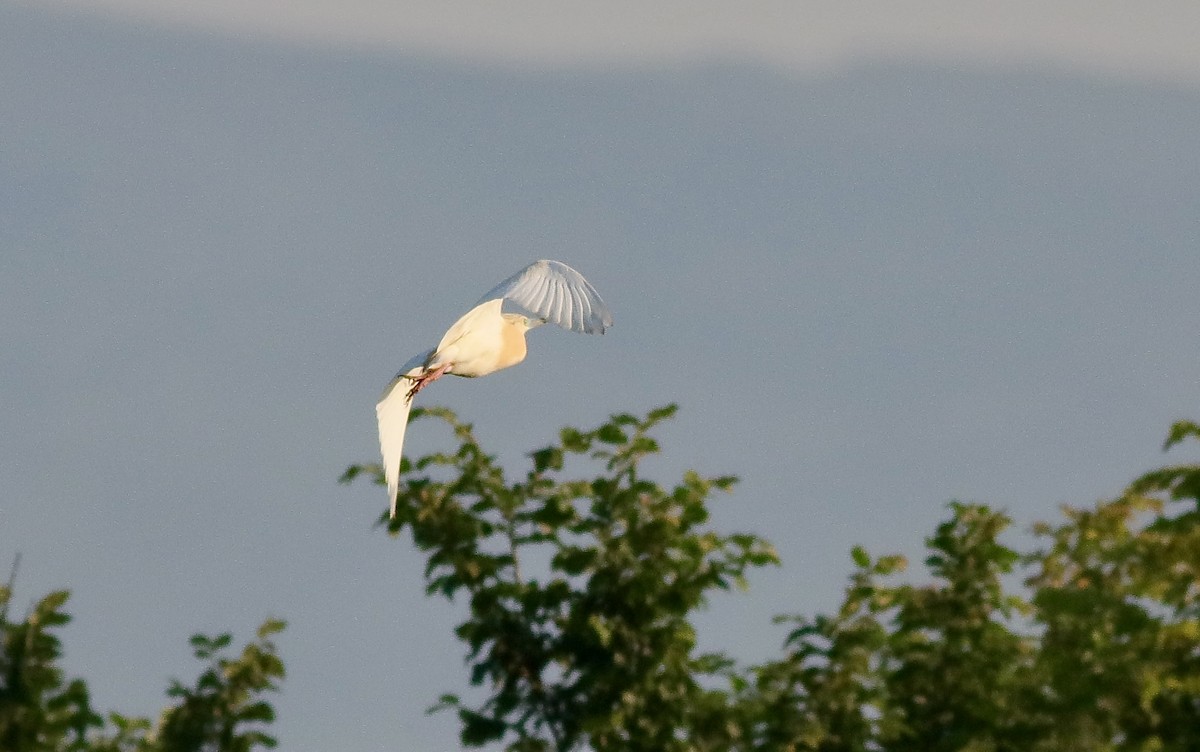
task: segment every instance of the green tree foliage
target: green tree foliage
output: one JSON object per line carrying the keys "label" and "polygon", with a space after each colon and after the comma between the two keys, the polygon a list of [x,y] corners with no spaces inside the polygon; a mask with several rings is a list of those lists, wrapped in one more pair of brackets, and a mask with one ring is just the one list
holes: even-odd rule
{"label": "green tree foliage", "polygon": [[[407,534],[426,557],[427,594],[460,600],[466,609],[455,634],[464,642],[469,682],[482,690],[475,702],[444,694],[434,708],[457,712],[465,746],[503,746],[513,752],[591,750],[885,752],[1193,752],[1200,749],[1200,464],[1172,465],[1138,477],[1120,496],[1085,508],[1065,507],[1060,522],[1036,524],[1034,543],[1022,552],[1006,540],[1012,520],[988,506],[955,502],[927,541],[923,572],[907,576],[905,558],[852,549],[852,570],[841,604],[832,614],[779,616],[787,630],[780,658],[742,667],[724,653],[699,653],[692,618],[715,592],[744,586],[749,571],[778,561],[770,544],[753,534],[720,532],[707,523],[712,494],[732,488],[735,479],[687,472],[672,486],[649,480],[642,467],[659,449],[652,430],[676,411],[671,405],[642,417],[620,414],[593,430],[563,429],[557,442],[531,453],[528,472],[512,480],[478,444],[470,427],[445,409],[414,411],[414,418],[439,418],[451,428],[455,448],[405,462],[396,520],[380,519],[391,535]],[[95,712],[85,682],[64,674],[59,631],[69,622],[63,590],[43,597],[19,619],[9,619],[12,582],[0,589],[0,751],[9,752],[243,752],[275,746],[272,706],[265,699],[285,675],[272,639],[285,625],[271,620],[237,653],[228,634],[192,637],[192,649],[204,667],[194,683],[171,682],[168,706],[156,720]],[[1200,425],[1181,421],[1170,430],[1166,449],[1200,438]],[[378,466],[353,466],[344,479],[378,473]]]}
{"label": "green tree foliage", "polygon": [[167,692],[172,701],[155,724],[146,718],[109,714],[106,719],[92,709],[87,685],[82,679],[67,679],[59,664],[63,651],[57,631],[71,620],[64,608],[69,596],[66,591],[55,591],[38,601],[21,621],[9,620],[13,583],[0,587],[0,740],[3,752],[249,752],[259,747],[275,747],[275,740],[263,729],[275,719],[272,707],[263,699],[263,692],[277,690],[285,669],[270,638],[284,628],[284,622],[270,619],[259,628],[257,639],[245,646],[237,658],[224,655],[233,638],[228,633],[213,637],[197,635],[190,639],[196,656],[207,665],[192,688],[175,681]]}
{"label": "green tree foliage", "polygon": [[[477,442],[469,426],[440,408],[414,411],[414,418],[438,417],[450,424],[459,445],[455,452],[429,455],[407,465],[392,533],[409,529],[417,546],[428,554],[427,591],[449,597],[466,595],[471,611],[456,633],[467,645],[471,683],[488,688],[485,702],[471,707],[454,695],[444,695],[439,706],[456,709],[462,721],[462,742],[474,746],[506,738],[511,750],[577,749],[586,742],[594,750],[680,750],[705,748],[699,730],[718,725],[729,710],[724,694],[707,688],[729,662],[722,656],[697,654],[690,616],[703,605],[709,592],[743,584],[746,570],[777,561],[771,546],[749,534],[722,535],[707,527],[707,497],[734,484],[732,477],[706,478],[690,472],[671,489],[642,478],[639,463],[659,447],[648,431],[675,412],[672,406],[653,411],[644,420],[621,414],[592,432],[564,428],[557,443],[532,453],[532,467],[522,480],[511,481]],[[602,467],[598,478],[568,476],[568,464]],[[352,467],[345,477],[352,478],[364,468]],[[425,471],[442,470],[440,481]]]}
{"label": "green tree foliage", "polygon": [[[1046,749],[1200,750],[1200,464],[1170,466],[1141,476],[1119,498],[1088,509],[1065,508],[1066,521],[1058,526],[1040,525],[1037,530],[1050,544],[1035,557],[1036,573],[1030,578],[1039,623],[1044,627],[1038,665],[1045,679]],[[1173,426],[1165,448],[1200,437],[1200,425],[1183,421]]]}
{"label": "green tree foliage", "polygon": [[[467,747],[502,742],[508,750],[811,750],[820,752],[1082,750],[1185,752],[1200,749],[1200,467],[1183,464],[1148,473],[1117,498],[1087,509],[1065,508],[1062,523],[1035,526],[1041,545],[1022,553],[1002,540],[1012,520],[986,505],[955,503],[927,542],[924,583],[904,582],[905,558],[852,550],[854,566],[841,606],[831,615],[779,617],[790,628],[780,659],[742,668],[723,653],[698,654],[691,618],[712,592],[743,584],[748,570],[777,562],[773,547],[754,534],[723,534],[706,525],[711,492],[730,488],[735,479],[688,473],[671,488],[646,479],[640,465],[659,450],[650,430],[676,411],[671,405],[641,418],[620,414],[592,431],[564,428],[557,443],[531,453],[531,468],[521,480],[510,480],[465,425],[446,409],[415,410],[413,417],[438,417],[452,428],[456,449],[404,462],[397,520],[380,519],[393,536],[406,530],[426,557],[427,593],[451,598],[463,595],[470,610],[456,632],[466,647],[469,681],[487,692],[477,705],[447,694],[435,708],[457,710]],[[1182,422],[1172,428],[1167,447],[1200,437],[1200,426]],[[379,470],[368,464],[349,468],[344,480]]]}
{"label": "green tree foliage", "polygon": [[0,750],[15,752],[33,752],[87,749],[87,731],[102,721],[90,708],[90,697],[85,683],[79,679],[67,680],[58,664],[62,649],[55,630],[71,620],[63,610],[69,594],[63,590],[50,593],[35,604],[21,622],[9,622],[8,615],[13,586],[11,579],[7,586],[0,587],[0,637],[3,641],[0,652]]}

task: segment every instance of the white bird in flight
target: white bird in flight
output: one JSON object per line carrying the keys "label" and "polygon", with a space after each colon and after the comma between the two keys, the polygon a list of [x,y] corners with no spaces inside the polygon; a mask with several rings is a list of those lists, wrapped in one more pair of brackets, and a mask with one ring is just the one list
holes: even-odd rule
{"label": "white bird in flight", "polygon": [[571,331],[590,334],[603,334],[613,323],[610,311],[595,289],[581,274],[562,262],[550,260],[538,260],[506,279],[490,291],[449,329],[436,348],[411,358],[388,385],[376,407],[379,434],[391,516],[395,517],[403,442],[413,398],[426,386],[447,373],[465,377],[483,376],[521,362],[526,356],[525,332],[549,321]]}

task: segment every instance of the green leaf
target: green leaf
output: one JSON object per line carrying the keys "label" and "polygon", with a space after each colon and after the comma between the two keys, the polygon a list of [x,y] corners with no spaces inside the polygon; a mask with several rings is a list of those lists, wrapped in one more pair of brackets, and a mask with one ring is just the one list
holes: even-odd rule
{"label": "green leaf", "polygon": [[277,619],[267,619],[261,624],[256,633],[259,639],[264,639],[273,634],[279,633],[285,630],[287,623],[285,620]]}
{"label": "green leaf", "polygon": [[534,462],[534,469],[536,473],[541,473],[549,469],[557,471],[563,469],[563,454],[562,450],[556,447],[547,447],[540,450],[533,452],[531,456]]}
{"label": "green leaf", "polygon": [[675,402],[652,410],[648,414],[646,420],[647,426],[652,425],[667,419],[674,417],[678,410],[678,406]]}
{"label": "green leaf", "polygon": [[1200,424],[1192,421],[1182,420],[1173,424],[1164,443],[1163,449],[1168,450],[1177,444],[1189,437],[1200,438]]}
{"label": "green leaf", "polygon": [[551,566],[556,570],[568,575],[578,575],[590,568],[597,558],[597,553],[594,549],[571,546],[567,546],[556,553],[552,559]]}
{"label": "green leaf", "polygon": [[627,436],[615,423],[609,423],[600,427],[596,433],[596,437],[601,441],[608,444],[616,445],[625,444],[628,440]]}
{"label": "green leaf", "polygon": [[461,732],[461,741],[468,746],[480,746],[500,739],[507,730],[507,725],[503,722],[466,709],[459,709],[459,715],[463,725]]}
{"label": "green leaf", "polygon": [[568,427],[564,427],[560,433],[560,440],[564,451],[576,453],[581,453],[587,451],[590,446],[590,441],[580,432],[576,429]]}

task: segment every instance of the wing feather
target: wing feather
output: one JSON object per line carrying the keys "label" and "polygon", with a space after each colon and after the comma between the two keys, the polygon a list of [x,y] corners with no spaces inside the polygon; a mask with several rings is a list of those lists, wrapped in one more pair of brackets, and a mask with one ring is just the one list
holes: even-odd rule
{"label": "wing feather", "polygon": [[411,379],[401,374],[390,383],[376,407],[379,435],[384,473],[387,486],[391,518],[395,518],[399,477],[403,445],[412,401],[408,396]]}
{"label": "wing feather", "polygon": [[586,319],[584,313],[584,308],[587,301],[585,297],[581,296],[571,296],[570,300],[571,304],[571,310],[573,318],[573,325],[577,322],[581,325]]}
{"label": "wing feather", "polygon": [[548,286],[550,294],[550,304],[547,309],[549,314],[548,319],[560,323],[567,328],[570,328],[572,322],[570,321],[569,312],[564,315],[564,305],[566,294],[564,287],[560,279],[550,278]]}
{"label": "wing feather", "polygon": [[613,323],[611,312],[593,286],[578,272],[564,263],[551,260],[538,260],[502,282],[484,296],[480,302],[499,298],[509,301],[531,313],[538,318],[572,331],[593,334],[603,334]]}

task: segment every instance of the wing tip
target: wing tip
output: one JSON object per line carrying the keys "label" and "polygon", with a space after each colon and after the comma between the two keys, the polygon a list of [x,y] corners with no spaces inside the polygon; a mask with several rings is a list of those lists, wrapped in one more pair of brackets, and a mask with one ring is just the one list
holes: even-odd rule
{"label": "wing tip", "polygon": [[413,401],[406,389],[409,378],[402,373],[389,383],[376,407],[384,474],[389,500],[389,519],[394,520],[396,516],[401,467],[403,462],[403,445],[409,416]]}

